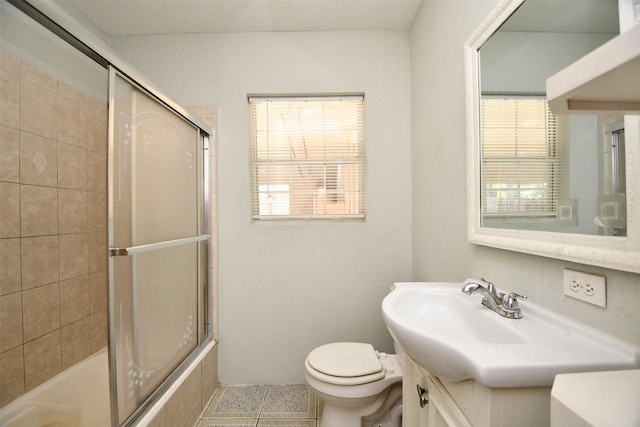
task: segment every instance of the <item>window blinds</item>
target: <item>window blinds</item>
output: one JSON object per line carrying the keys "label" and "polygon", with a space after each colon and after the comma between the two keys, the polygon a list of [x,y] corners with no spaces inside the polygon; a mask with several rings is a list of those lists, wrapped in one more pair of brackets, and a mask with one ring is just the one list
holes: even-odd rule
{"label": "window blinds", "polygon": [[562,197],[562,161],[558,118],[549,111],[546,99],[537,97],[483,97],[481,103],[482,137],[481,164],[481,202],[484,215],[509,216],[556,216],[556,201]]}
{"label": "window blinds", "polygon": [[310,97],[250,97],[250,137],[252,172],[252,219],[304,218],[364,218],[364,151],[363,96],[316,96]]}

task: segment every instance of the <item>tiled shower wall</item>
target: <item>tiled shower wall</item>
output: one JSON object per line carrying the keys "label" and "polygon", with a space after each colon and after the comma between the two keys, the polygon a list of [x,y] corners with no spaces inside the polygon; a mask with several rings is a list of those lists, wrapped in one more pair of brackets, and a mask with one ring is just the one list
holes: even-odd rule
{"label": "tiled shower wall", "polygon": [[106,168],[107,136],[107,112],[105,104],[7,53],[0,51],[0,407],[4,405],[107,345]]}

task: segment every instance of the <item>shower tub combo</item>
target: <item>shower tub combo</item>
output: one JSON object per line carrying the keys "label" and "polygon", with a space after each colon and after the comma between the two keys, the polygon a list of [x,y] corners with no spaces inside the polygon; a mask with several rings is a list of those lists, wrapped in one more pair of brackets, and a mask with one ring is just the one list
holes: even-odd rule
{"label": "shower tub combo", "polygon": [[[0,127],[2,139],[2,226],[0,230],[2,285],[0,291],[3,324],[0,339],[0,424],[4,427],[27,426],[129,426],[149,421],[181,386],[193,391],[196,383],[204,401],[217,380],[212,312],[213,305],[211,252],[209,163],[213,158],[208,117],[201,118],[170,100],[53,2],[44,1],[0,0],[0,72],[2,76]],[[186,411],[184,423],[202,407],[201,401]]]}

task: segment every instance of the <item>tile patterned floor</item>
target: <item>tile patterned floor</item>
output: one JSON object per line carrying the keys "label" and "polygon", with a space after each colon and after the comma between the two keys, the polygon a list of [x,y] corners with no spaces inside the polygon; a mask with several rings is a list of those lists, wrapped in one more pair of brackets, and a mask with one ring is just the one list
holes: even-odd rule
{"label": "tile patterned floor", "polygon": [[196,427],[317,427],[319,420],[319,400],[314,391],[304,384],[296,384],[292,385],[263,385],[221,386],[217,389],[211,402]]}

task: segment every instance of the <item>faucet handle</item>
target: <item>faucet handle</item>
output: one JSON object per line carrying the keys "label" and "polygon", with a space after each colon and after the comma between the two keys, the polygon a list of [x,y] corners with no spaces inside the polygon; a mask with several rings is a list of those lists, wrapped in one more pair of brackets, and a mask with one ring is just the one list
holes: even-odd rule
{"label": "faucet handle", "polygon": [[514,292],[511,292],[503,295],[503,306],[505,309],[514,310],[518,310],[519,308],[518,302],[518,298],[523,299],[527,299],[527,296],[518,294]]}
{"label": "faucet handle", "polygon": [[486,286],[489,291],[490,292],[494,295],[499,297],[501,296],[498,292],[496,286],[491,282],[483,278],[481,278],[482,282],[486,283],[487,286]]}

